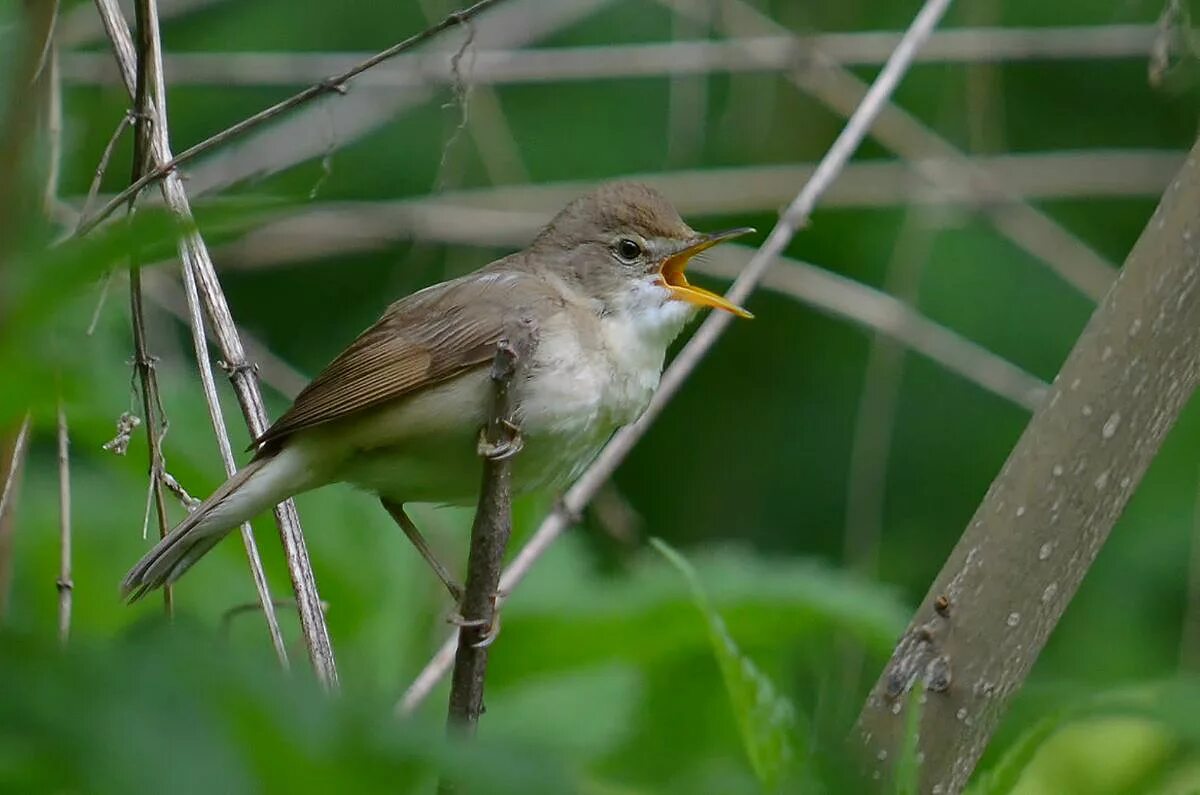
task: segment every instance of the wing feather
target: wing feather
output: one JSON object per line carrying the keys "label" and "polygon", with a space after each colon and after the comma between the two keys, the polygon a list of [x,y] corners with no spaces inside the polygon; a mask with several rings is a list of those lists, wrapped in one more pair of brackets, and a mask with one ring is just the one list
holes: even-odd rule
{"label": "wing feather", "polygon": [[505,329],[522,311],[518,295],[530,296],[541,288],[540,280],[521,271],[490,269],[415,293],[391,305],[380,318],[335,359],[299,394],[291,407],[251,447],[262,449],[298,431],[337,420],[436,384],[490,361]]}

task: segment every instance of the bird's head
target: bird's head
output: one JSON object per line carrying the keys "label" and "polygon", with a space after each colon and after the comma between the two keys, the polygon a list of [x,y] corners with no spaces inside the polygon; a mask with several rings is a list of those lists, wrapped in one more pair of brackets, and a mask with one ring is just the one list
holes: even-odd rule
{"label": "bird's head", "polygon": [[662,310],[668,315],[686,318],[688,308],[713,307],[747,319],[753,315],[718,294],[690,283],[684,273],[691,258],[718,243],[755,231],[750,228],[737,228],[715,233],[700,233],[690,227],[662,194],[647,185],[634,182],[607,183],[568,204],[540,233],[533,247],[555,268],[576,281],[584,293],[612,309],[638,313]]}

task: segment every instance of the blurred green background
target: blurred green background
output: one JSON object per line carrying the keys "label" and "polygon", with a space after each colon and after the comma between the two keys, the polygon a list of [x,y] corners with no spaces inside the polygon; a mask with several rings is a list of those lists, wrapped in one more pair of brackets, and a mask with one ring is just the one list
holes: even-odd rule
{"label": "blurred green background", "polygon": [[[293,611],[280,609],[297,675],[277,676],[260,616],[226,612],[255,599],[239,541],[227,541],[177,587],[179,632],[165,632],[155,598],[128,609],[117,601],[116,582],[145,549],[146,460],[144,427],[121,458],[101,449],[124,410],[141,414],[132,379],[127,279],[115,276],[93,334],[86,334],[106,268],[123,266],[128,234],[116,228],[49,250],[83,200],[108,138],[129,105],[89,3],[63,3],[60,31],[64,110],[60,203],[50,223],[32,213],[0,233],[17,244],[5,272],[0,364],[0,417],[8,439],[32,406],[33,440],[11,520],[0,656],[0,787],[8,791],[326,791],[331,788],[427,792],[439,769],[459,770],[485,792],[748,793],[767,788],[857,791],[837,744],[898,635],[1026,423],[1028,410],[790,295],[762,290],[748,303],[758,319],[734,325],[617,474],[598,507],[554,548],[507,604],[493,657],[480,745],[443,747],[444,686],[409,721],[393,722],[390,709],[446,633],[450,603],[374,499],[331,486],[298,500],[346,694],[330,703],[308,679]],[[787,198],[743,200],[767,169],[704,180],[706,169],[815,164],[845,121],[774,68],[704,75],[532,80],[419,88],[364,84],[302,111],[245,146],[232,143],[184,170],[238,324],[303,377],[316,372],[397,297],[505,254],[527,233],[443,215],[429,234],[414,235],[396,201],[426,197],[542,215],[554,210],[520,185],[689,172],[705,195],[673,195],[700,230],[752,223],[766,234]],[[1198,616],[1185,616],[1195,528],[1200,417],[1193,402],[1172,434],[1047,647],[984,760],[984,792],[1200,792],[1195,726],[1157,707],[1108,716],[1105,698],[1143,706],[1200,702],[1179,680],[1197,660]],[[1177,51],[1162,81],[1147,78],[1159,0],[973,1],[953,6],[942,29],[1108,28],[1138,43],[1127,55],[917,63],[896,93],[896,102],[968,156],[1055,154],[1035,206],[1116,266],[1134,243],[1175,163],[1194,142],[1197,101],[1191,55]],[[908,300],[923,315],[1049,382],[1089,316],[1091,301],[997,231],[986,210],[914,177],[911,184],[820,209],[787,254]],[[176,152],[308,84],[314,56],[374,52],[438,20],[454,6],[442,0],[324,3],[283,0],[161,0],[172,142]],[[509,0],[473,23],[478,49],[558,48],[721,39],[746,7],[790,33],[901,31],[920,7],[916,2],[686,2],[687,15],[653,0]],[[164,443],[168,468],[192,494],[206,495],[222,478],[185,326],[167,310],[178,276],[161,216],[133,232],[161,259],[148,323],[171,427]],[[739,647],[795,718],[781,730],[794,751],[781,784],[752,762],[738,725],[744,716],[683,575],[644,541],[660,536],[695,564],[698,582]],[[53,405],[60,394],[71,426],[75,605],[69,654],[55,651],[58,508]],[[442,555],[461,570],[471,511],[424,507],[415,516]],[[315,208],[341,211],[339,224],[302,220],[307,236],[290,248],[254,230]],[[10,68],[21,51],[20,3],[0,4],[0,59]],[[276,597],[290,593],[272,523],[255,524]],[[272,417],[287,406],[288,371],[259,358]],[[110,196],[129,181],[129,136],[118,143],[100,190]],[[38,192],[49,147],[38,137],[16,189]],[[553,494],[519,504],[517,545],[536,527]],[[231,393],[220,384],[235,448],[249,442]],[[896,161],[889,149],[868,140],[855,164]],[[1158,170],[1103,173],[1137,154]],[[226,59],[247,51],[272,56],[251,64]],[[1116,187],[1089,190],[1090,168]],[[869,82],[880,60],[849,69]],[[511,206],[487,191],[515,185]],[[451,31],[437,45],[457,49],[463,34]]]}

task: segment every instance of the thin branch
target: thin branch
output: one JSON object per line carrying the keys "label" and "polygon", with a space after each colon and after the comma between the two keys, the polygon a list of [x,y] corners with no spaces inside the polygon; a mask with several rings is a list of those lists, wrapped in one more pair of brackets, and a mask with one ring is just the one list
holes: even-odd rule
{"label": "thin branch", "polygon": [[[448,712],[448,724],[451,730],[468,735],[474,734],[483,708],[484,684],[490,646],[498,631],[499,584],[504,556],[511,533],[511,461],[522,445],[514,411],[515,405],[510,388],[520,369],[525,367],[536,330],[525,324],[498,344],[491,371],[493,398],[488,422],[479,442],[479,453],[483,460],[482,485],[472,528],[466,580],[461,607],[462,626],[458,634],[458,646],[452,675]],[[441,791],[450,791],[444,781]]]}
{"label": "thin branch", "polygon": [[[73,599],[72,560],[71,494],[68,423],[60,386],[57,407],[57,448],[59,487],[59,522],[60,564],[55,584],[58,595],[58,635],[60,643],[65,645],[69,639]],[[42,75],[44,98],[44,124],[48,145],[46,179],[43,194],[43,212],[51,218],[57,208],[62,151],[62,130],[63,126],[62,93],[58,46],[52,35],[48,43],[47,64]]]}
{"label": "thin branch", "polygon": [[[950,0],[927,0],[870,90],[824,157],[810,181],[805,184],[726,295],[733,303],[744,303],[763,276],[777,260],[825,191],[862,141],[872,123],[911,64],[914,53],[934,29],[950,4]],[[501,578],[500,591],[509,594],[542,552],[571,524],[594,494],[605,484],[730,323],[730,315],[717,313],[709,315],[664,373],[658,389],[645,413],[634,423],[619,430],[544,521]],[[441,650],[405,694],[397,709],[409,713],[445,673]]]}
{"label": "thin branch", "polygon": [[46,178],[43,195],[43,213],[49,217],[53,217],[57,211],[59,201],[58,194],[61,168],[63,119],[62,102],[62,85],[58,48],[52,37],[48,43],[47,63],[41,78],[44,82],[44,125],[48,148]]}
{"label": "thin branch", "polygon": [[[475,62],[468,76],[473,85],[498,85],[706,75],[790,71],[805,63],[814,51],[843,66],[876,66],[884,62],[903,32],[867,31],[862,32],[748,36],[717,40],[678,40],[666,42],[509,50],[481,50],[471,59]],[[921,63],[966,64],[1041,61],[1148,59],[1155,45],[1156,25],[1112,25],[1039,28],[985,27],[949,29],[936,32],[914,61]],[[346,70],[369,56],[362,52],[188,52],[166,54],[166,66],[174,82],[182,85],[289,86],[318,82],[325,76]],[[363,76],[356,84],[361,87],[396,89],[448,83],[454,80],[447,58],[409,55],[399,57]],[[112,83],[118,78],[95,53],[75,52],[66,61],[68,79],[79,84]]]}
{"label": "thin branch", "polygon": [[[263,267],[379,248],[401,239],[484,246],[524,245],[564,203],[593,187],[593,183],[568,181],[462,190],[396,201],[343,201],[312,204],[285,211],[221,250],[223,267]],[[849,164],[821,201],[824,208],[857,208],[916,204],[943,207],[952,212],[981,212],[987,217],[1001,212],[1014,195],[1027,200],[1159,196],[1187,154],[1181,151],[1143,150],[1097,150],[1080,152],[1046,152],[970,158],[970,167],[1001,176],[992,186],[970,182],[930,181],[933,174],[945,174],[951,161],[861,160]],[[816,165],[780,163],[771,165],[640,173],[626,176],[652,185],[667,195],[684,215],[715,215],[773,211],[794,197],[794,186],[810,178]]]}
{"label": "thin branch", "polygon": [[[171,526],[164,499],[162,477],[166,468],[161,445],[169,427],[157,381],[155,359],[149,354],[141,287],[141,255],[136,240],[130,258],[130,302],[136,373],[139,379],[148,450],[148,468],[153,506],[161,539],[166,536]],[[132,182],[150,169],[151,130],[156,102],[154,71],[161,71],[160,53],[155,46],[156,34],[153,0],[138,0],[136,4],[137,50],[137,68],[134,101],[136,121],[135,129]],[[163,588],[164,607],[168,616],[173,615],[173,590],[169,584]],[[136,194],[130,194],[126,201],[129,213],[133,213]]]}
{"label": "thin branch", "polygon": [[[188,172],[188,184],[193,197],[219,190],[251,177],[265,177],[314,157],[325,157],[382,125],[394,123],[405,113],[434,97],[433,86],[396,91],[355,91],[344,97],[334,96],[296,111],[197,162]],[[510,0],[480,19],[474,47],[517,47],[534,42],[577,23],[615,0],[556,0],[551,4],[541,0]],[[434,58],[441,50],[436,39],[420,50]]]}
{"label": "thin branch", "polygon": [[[219,634],[224,638],[229,638],[233,622],[237,618],[252,613],[263,612],[261,602],[257,601],[238,604],[227,609],[221,616]],[[273,609],[296,609],[295,600],[275,599],[271,601]],[[328,610],[328,603],[322,602],[322,610]]]}
{"label": "thin branch", "polygon": [[924,679],[930,692],[920,718],[921,791],[958,792],[964,786],[1013,695],[1019,690],[1040,652],[1200,378],[1200,219],[1194,211],[1200,200],[1199,142],[1129,255],[1114,286],[1094,314],[1065,362],[1048,400],[1036,412],[934,582],[873,689],[858,719],[866,757],[881,773],[897,757],[905,736],[904,693]]}
{"label": "thin branch", "polygon": [[81,224],[80,234],[86,234],[114,210],[147,185],[175,170],[182,164],[216,147],[220,146],[273,119],[317,98],[330,93],[344,94],[350,81],[363,72],[424,42],[449,28],[464,24],[483,11],[503,0],[479,0],[475,4],[450,14],[440,22],[366,59],[340,74],[329,77],[237,123],[193,146],[149,171],[111,200],[92,217]]}
{"label": "thin branch", "polygon": [[31,416],[26,413],[12,441],[5,467],[3,486],[0,490],[0,625],[6,620],[10,596],[13,565],[12,557],[16,507],[22,474],[28,451],[28,444],[31,427]]}
{"label": "thin branch", "polygon": [[134,117],[132,109],[123,115],[114,130],[104,148],[90,183],[88,192],[81,207],[74,233],[77,236],[81,234],[79,225],[85,220],[97,196],[109,163],[116,146],[125,130],[133,123]]}
{"label": "thin branch", "polygon": [[[131,110],[122,116],[102,152],[87,193],[75,223],[74,234],[78,235],[79,226],[85,218],[95,200],[112,155],[124,131],[132,124],[133,114]],[[101,279],[95,306],[86,331],[86,336],[91,336],[94,332],[102,312],[114,274],[114,270],[108,270]]]}
{"label": "thin branch", "polygon": [[71,621],[73,589],[72,566],[71,484],[70,480],[69,435],[66,413],[60,400],[57,412],[57,449],[59,477],[60,562],[59,573],[55,583],[58,594],[58,630],[60,642],[65,645],[69,638]]}
{"label": "thin branch", "polygon": [[[284,397],[294,399],[307,384],[311,378],[276,354],[261,340],[251,333],[239,328],[239,332],[249,359],[255,362],[255,368],[263,383],[271,387]],[[186,324],[190,324],[192,319],[184,289],[174,280],[161,273],[148,273],[144,286],[147,297],[154,303]],[[208,329],[208,338],[215,343],[215,335]]]}
{"label": "thin branch", "polygon": [[[1043,213],[1023,201],[1020,195],[1008,191],[1008,201],[1000,204],[987,216],[998,231],[1018,246],[1044,262],[1069,284],[1095,301],[1103,295],[1115,275],[1112,266],[1079,239]],[[915,163],[934,160],[940,168],[930,170],[929,177],[940,183],[981,185],[1003,194],[1005,181],[994,173],[973,169],[963,154],[916,118],[891,102],[881,112],[871,136],[892,151]],[[807,60],[787,75],[790,82],[842,115],[851,113],[868,91],[867,84],[822,53],[812,50]],[[725,12],[719,17],[727,33],[735,36],[749,30],[782,33],[786,30],[743,0],[722,0]],[[695,0],[660,0],[684,12],[695,14]]]}
{"label": "thin branch", "polygon": [[[231,477],[237,470],[229,435],[222,412],[205,336],[205,324],[195,278],[191,265],[186,260],[183,282],[188,313],[187,322],[191,332],[194,354],[198,365],[202,387],[213,430],[227,478]],[[240,530],[252,578],[267,625],[273,648],[283,669],[290,667],[286,646],[279,624],[268,582],[250,522],[242,522]]]}
{"label": "thin branch", "polygon": [[[197,288],[215,333],[234,388],[251,434],[257,436],[266,429],[266,413],[253,369],[248,362],[206,246],[195,225],[187,195],[178,174],[171,172],[159,183],[165,199],[172,211],[183,223],[184,231],[179,241],[180,258],[196,278]],[[298,517],[289,499],[275,508],[275,514],[297,602],[306,648],[318,678],[329,688],[337,687],[336,666],[323,613]],[[130,93],[134,93],[135,62],[129,30],[115,0],[95,0]],[[166,121],[164,91],[159,91],[150,150],[156,164],[168,163],[171,157]]]}
{"label": "thin branch", "polygon": [[[63,46],[75,47],[94,43],[104,39],[105,30],[101,22],[85,4],[78,4],[70,8],[63,14],[58,26],[58,39]],[[159,5],[159,15],[162,20],[184,15],[228,0],[163,0]]]}
{"label": "thin branch", "polygon": [[[911,306],[891,295],[815,265],[779,256],[778,261],[785,266],[771,270],[763,278],[763,287],[795,298],[834,317],[850,321],[894,340],[987,391],[1031,411],[1039,405],[1048,389],[1045,383],[1012,363],[926,317]],[[728,245],[722,250],[714,250],[688,269],[732,279],[744,269],[751,252],[743,247]]]}

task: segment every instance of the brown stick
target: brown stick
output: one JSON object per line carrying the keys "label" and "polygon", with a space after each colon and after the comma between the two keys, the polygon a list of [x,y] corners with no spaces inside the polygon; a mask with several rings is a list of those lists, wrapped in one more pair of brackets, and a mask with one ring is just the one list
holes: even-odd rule
{"label": "brown stick", "polygon": [[[171,529],[163,492],[162,474],[166,468],[161,447],[168,425],[157,380],[154,357],[149,354],[141,285],[141,256],[135,241],[130,260],[130,301],[136,372],[140,385],[147,440],[151,498],[161,539]],[[135,6],[137,34],[137,67],[134,99],[135,126],[132,183],[150,169],[151,128],[154,108],[153,79],[150,74],[155,54],[155,38],[153,0],[138,0]],[[163,589],[164,608],[168,616],[173,615],[173,588],[167,584]],[[127,200],[129,213],[133,213],[135,193]]]}
{"label": "brown stick", "polygon": [[73,604],[71,496],[69,452],[69,436],[66,412],[60,400],[57,413],[57,448],[59,475],[60,551],[60,564],[59,573],[55,583],[58,594],[58,630],[60,642],[65,645],[69,638]]}
{"label": "brown stick", "polygon": [[[494,394],[489,421],[481,436],[479,452],[483,459],[482,487],[472,529],[466,581],[461,609],[462,624],[451,682],[448,716],[450,730],[473,735],[483,708],[483,694],[489,647],[498,629],[497,606],[499,582],[504,555],[511,532],[511,476],[512,458],[521,448],[521,439],[516,426],[511,386],[515,380],[518,368],[525,365],[532,346],[531,330],[527,324],[498,344],[491,372]],[[441,791],[449,791],[449,786],[444,780]]]}
{"label": "brown stick", "polygon": [[480,0],[472,6],[449,14],[440,22],[368,58],[344,72],[321,81],[245,119],[191,147],[148,172],[112,199],[93,216],[81,224],[78,234],[86,234],[114,210],[147,185],[163,177],[191,159],[227,142],[272,119],[312,100],[329,93],[345,94],[347,83],[361,73],[428,40],[448,28],[464,24],[472,18],[502,0]]}
{"label": "brown stick", "polygon": [[[159,184],[167,205],[180,220],[184,229],[178,245],[181,260],[185,263],[184,278],[194,278],[248,427],[254,437],[266,429],[266,412],[253,368],[247,361],[243,347],[204,240],[197,231],[186,192],[177,173],[170,171]],[[289,500],[276,507],[275,514],[296,598],[298,612],[308,654],[318,678],[329,688],[337,687],[337,670],[320,600],[299,521],[293,503]],[[136,72],[131,35],[116,0],[95,0],[128,91],[135,94]],[[156,115],[150,149],[154,162],[161,165],[171,160],[164,102],[152,109]],[[158,93],[160,100],[165,92]]]}
{"label": "brown stick", "polygon": [[1071,352],[1047,400],[1039,408],[929,591],[860,714],[859,725],[870,763],[884,769],[898,754],[904,735],[904,693],[922,679],[930,691],[921,718],[918,756],[923,756],[920,791],[955,793],[964,786],[1013,694],[1018,690],[1176,418],[1200,380],[1200,218],[1194,211],[1200,203],[1200,147],[1198,143],[1125,263],[1119,277]]}

